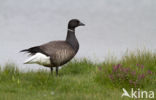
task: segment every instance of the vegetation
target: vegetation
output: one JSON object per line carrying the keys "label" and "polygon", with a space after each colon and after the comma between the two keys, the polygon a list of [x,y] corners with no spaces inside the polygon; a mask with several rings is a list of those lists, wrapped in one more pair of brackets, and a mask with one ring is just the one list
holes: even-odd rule
{"label": "vegetation", "polygon": [[146,91],[151,90],[156,93],[156,54],[152,52],[146,51],[138,51],[134,53],[128,52],[118,61],[112,58],[105,61],[101,63],[94,63],[86,59],[74,60],[63,67],[59,72],[59,76],[51,75],[49,71],[44,70],[24,72],[19,71],[15,64],[7,64],[0,68],[0,100],[122,100],[131,100],[131,98],[125,97],[121,98],[122,92],[123,94],[122,88],[126,88],[128,91],[131,88],[139,88]]}

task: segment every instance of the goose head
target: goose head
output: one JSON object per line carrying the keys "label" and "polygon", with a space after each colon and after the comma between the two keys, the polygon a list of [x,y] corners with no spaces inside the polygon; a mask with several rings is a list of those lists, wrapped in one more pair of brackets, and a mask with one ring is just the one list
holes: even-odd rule
{"label": "goose head", "polygon": [[69,21],[68,25],[68,29],[74,29],[79,26],[84,26],[86,25],[77,19],[73,19]]}

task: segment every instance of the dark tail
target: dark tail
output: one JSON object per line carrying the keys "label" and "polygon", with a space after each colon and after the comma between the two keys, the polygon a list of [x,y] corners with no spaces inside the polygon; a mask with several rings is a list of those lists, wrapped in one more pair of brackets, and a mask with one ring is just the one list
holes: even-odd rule
{"label": "dark tail", "polygon": [[39,46],[35,46],[37,47],[32,47],[28,49],[21,50],[20,52],[26,52],[32,54],[34,54],[38,52],[41,52],[41,50]]}
{"label": "dark tail", "polygon": [[23,49],[25,50],[21,50],[20,52],[27,52],[29,50],[27,49]]}

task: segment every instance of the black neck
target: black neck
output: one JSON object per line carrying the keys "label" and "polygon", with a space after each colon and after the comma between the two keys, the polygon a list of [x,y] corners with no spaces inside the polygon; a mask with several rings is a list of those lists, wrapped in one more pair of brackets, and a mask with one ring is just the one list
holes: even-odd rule
{"label": "black neck", "polygon": [[75,35],[75,29],[68,29],[66,40],[73,48],[75,51],[76,52],[77,52],[79,48],[79,44],[77,39]]}

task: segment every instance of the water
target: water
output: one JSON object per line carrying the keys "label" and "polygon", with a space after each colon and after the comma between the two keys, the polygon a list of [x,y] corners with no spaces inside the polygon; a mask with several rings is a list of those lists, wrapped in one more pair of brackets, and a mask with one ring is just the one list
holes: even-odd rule
{"label": "water", "polygon": [[36,65],[23,65],[22,62],[28,57],[18,51],[32,46],[36,46],[53,40],[61,40],[65,39],[66,35],[67,24],[69,20],[73,18],[77,18],[87,25],[86,26],[77,28],[76,33],[78,39],[80,43],[80,49],[76,57],[78,58],[83,57],[87,57],[93,60],[104,61],[105,58],[110,55],[114,55],[120,58],[126,50],[126,49],[133,50],[137,48],[141,48],[145,47],[155,51],[156,45],[155,46],[156,38],[155,40],[156,34],[156,0],[97,0],[99,1],[93,0],[65,0],[61,1],[55,0],[0,0],[0,55],[0,64],[4,64],[8,61],[17,63],[21,69],[34,69],[43,68]]}

